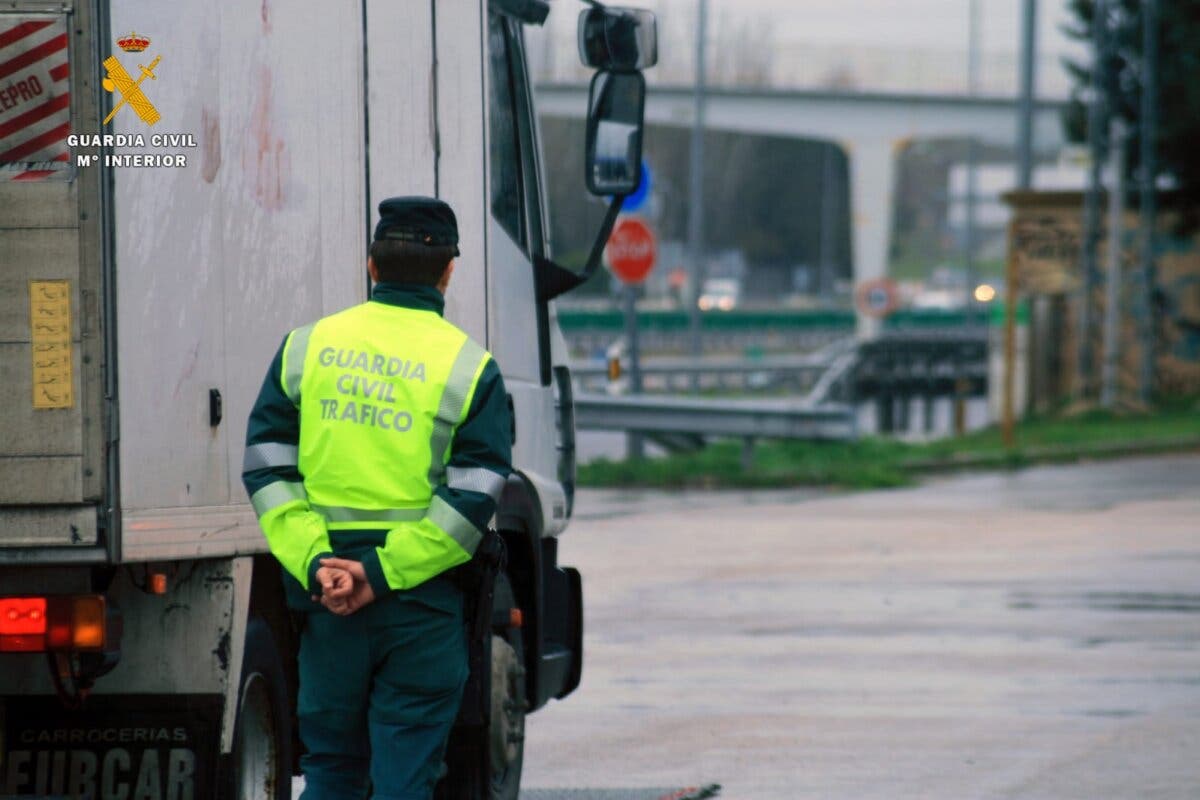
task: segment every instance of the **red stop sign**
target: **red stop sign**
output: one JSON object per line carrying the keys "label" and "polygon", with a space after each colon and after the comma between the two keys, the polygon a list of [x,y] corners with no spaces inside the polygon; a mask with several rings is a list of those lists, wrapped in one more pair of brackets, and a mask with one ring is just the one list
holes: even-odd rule
{"label": "red stop sign", "polygon": [[653,234],[646,224],[635,218],[625,218],[618,223],[609,238],[606,249],[607,257],[613,272],[624,282],[634,284],[642,282],[654,266],[656,255],[656,242]]}

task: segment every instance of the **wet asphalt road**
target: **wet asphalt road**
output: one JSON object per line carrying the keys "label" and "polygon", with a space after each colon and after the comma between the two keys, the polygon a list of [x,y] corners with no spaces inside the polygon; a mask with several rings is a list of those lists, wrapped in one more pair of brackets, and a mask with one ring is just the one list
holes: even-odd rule
{"label": "wet asphalt road", "polygon": [[834,495],[811,491],[688,495],[628,492],[583,492],[572,528],[561,542],[561,560],[583,571],[587,629],[584,680],[576,694],[535,714],[528,723],[525,787],[644,787],[722,783],[727,798],[1200,798],[1200,455],[957,476],[908,490]]}

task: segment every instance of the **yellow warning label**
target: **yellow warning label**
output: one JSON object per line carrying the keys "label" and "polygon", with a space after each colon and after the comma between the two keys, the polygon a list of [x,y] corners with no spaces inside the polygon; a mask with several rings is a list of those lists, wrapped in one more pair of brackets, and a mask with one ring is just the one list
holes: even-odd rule
{"label": "yellow warning label", "polygon": [[33,408],[38,409],[61,409],[73,407],[73,378],[71,340],[70,286],[67,280],[32,280],[30,284],[30,324],[32,348],[32,378]]}

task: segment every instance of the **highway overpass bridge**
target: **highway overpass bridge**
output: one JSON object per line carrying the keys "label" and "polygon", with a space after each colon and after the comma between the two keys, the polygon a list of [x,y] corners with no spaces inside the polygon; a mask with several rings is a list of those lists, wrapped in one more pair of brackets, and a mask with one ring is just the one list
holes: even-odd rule
{"label": "highway overpass bridge", "polygon": [[[843,148],[850,164],[853,264],[855,283],[886,275],[891,229],[896,153],[913,140],[974,137],[983,144],[1015,146],[1017,131],[1017,100],[1007,98],[805,90],[710,89],[707,94],[706,122],[709,129],[832,141]],[[693,122],[692,88],[651,86],[647,96],[646,115],[648,123],[687,126]],[[550,84],[536,88],[541,113],[552,117],[581,118],[585,115],[587,86]],[[1060,122],[1061,102],[1041,102],[1036,105],[1034,121],[1035,153],[1054,154],[1064,142]]]}

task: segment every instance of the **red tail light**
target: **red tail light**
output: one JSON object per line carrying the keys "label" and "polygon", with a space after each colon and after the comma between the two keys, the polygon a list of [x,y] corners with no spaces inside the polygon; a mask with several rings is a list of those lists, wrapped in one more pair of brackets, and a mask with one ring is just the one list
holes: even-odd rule
{"label": "red tail light", "polygon": [[47,602],[45,598],[37,597],[0,599],[0,651],[17,652],[38,652],[44,650],[45,634],[47,628],[46,613]]}
{"label": "red tail light", "polygon": [[79,595],[74,596],[20,597],[0,598],[0,652],[43,652],[49,650],[102,650],[105,644],[106,612],[105,598],[101,595]]}

